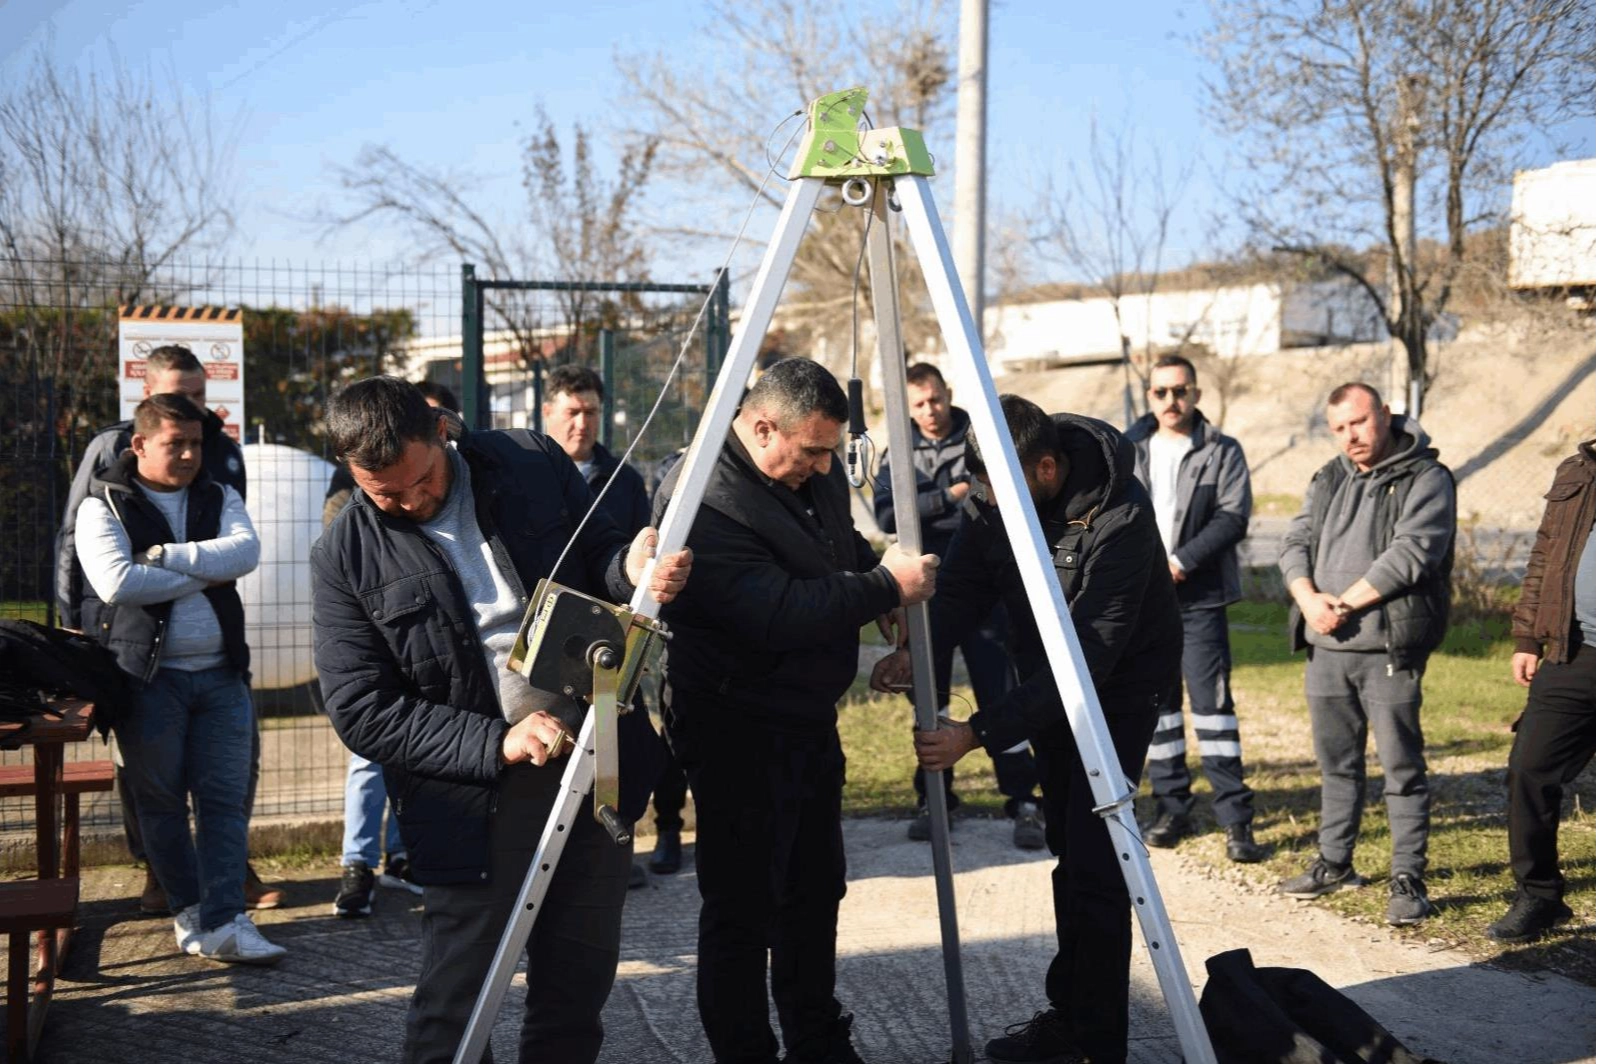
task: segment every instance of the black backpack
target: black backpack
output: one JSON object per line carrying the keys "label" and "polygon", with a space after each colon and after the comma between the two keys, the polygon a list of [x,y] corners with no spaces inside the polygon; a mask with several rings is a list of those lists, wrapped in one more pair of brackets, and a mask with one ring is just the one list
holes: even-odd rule
{"label": "black backpack", "polygon": [[1248,949],[1238,949],[1215,955],[1205,962],[1210,977],[1201,995],[1200,1008],[1219,1064],[1442,1064],[1410,1051],[1363,1009],[1310,971],[1295,968],[1255,967]]}
{"label": "black backpack", "polygon": [[81,698],[95,703],[94,722],[103,737],[128,704],[129,682],[109,650],[87,636],[22,620],[0,620],[0,675],[6,682],[0,693],[0,709],[6,716],[23,719],[40,709],[43,694]]}

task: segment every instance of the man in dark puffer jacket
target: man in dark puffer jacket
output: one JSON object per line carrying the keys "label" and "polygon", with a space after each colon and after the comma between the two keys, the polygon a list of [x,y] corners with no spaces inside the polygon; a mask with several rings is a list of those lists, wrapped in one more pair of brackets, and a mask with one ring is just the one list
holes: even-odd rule
{"label": "man in dark puffer jacket", "polygon": [[[328,405],[328,434],[336,455],[348,462],[359,491],[312,551],[315,658],[330,720],[349,749],[383,766],[415,881],[423,885],[423,965],[407,1016],[402,1061],[438,1064],[452,1059],[558,792],[570,730],[580,722],[581,708],[570,696],[543,695],[504,667],[532,588],[551,572],[592,498],[576,467],[548,437],[524,431],[467,433],[456,443],[448,439],[448,422],[413,385],[389,376],[355,382]],[[528,944],[527,1009],[521,1032],[520,1060],[592,1064],[603,1041],[599,1014],[614,978],[629,856],[586,814],[577,817]],[[554,575],[561,584],[598,597],[624,600],[642,574],[655,537],[648,528],[629,544],[602,512],[596,512]],[[682,552],[660,559],[649,586],[657,600],[669,601],[687,577],[688,556]],[[652,743],[647,722],[633,713],[622,718],[623,781],[628,733]],[[623,814],[636,818],[653,780],[643,780],[640,794],[622,791]]]}

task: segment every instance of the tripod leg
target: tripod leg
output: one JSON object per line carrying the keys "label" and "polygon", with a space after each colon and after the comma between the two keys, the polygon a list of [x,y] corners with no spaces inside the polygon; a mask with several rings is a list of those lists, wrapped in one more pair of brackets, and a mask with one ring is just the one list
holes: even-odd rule
{"label": "tripod leg", "polygon": [[576,817],[585,814],[582,807],[594,780],[595,711],[589,710],[562,777],[558,801],[545,825],[510,922],[506,926],[454,1059],[454,1064],[477,1064],[488,1044],[494,1022],[548,889]]}
{"label": "tripod leg", "polygon": [[1214,1064],[1214,1055],[1130,806],[1136,783],[1123,778],[1057,577],[1048,561],[1051,557],[1007,432],[979,332],[960,288],[952,257],[924,177],[911,175],[895,179],[895,187],[950,356],[960,394],[978,399],[967,408],[984,455],[1011,545],[1099,812],[1105,819],[1187,1064]]}
{"label": "tripod leg", "polygon": [[[912,447],[899,314],[898,289],[889,227],[888,192],[885,180],[873,182],[873,223],[867,240],[888,436],[888,458],[892,479],[895,520],[900,547],[915,555],[923,552]],[[953,883],[944,773],[925,771],[926,799],[931,822],[931,843],[951,1031],[953,1064],[967,1064],[972,1057]],[[935,730],[941,703],[934,679],[927,606],[923,602],[906,609],[913,667],[913,697],[917,729]]]}
{"label": "tripod leg", "polygon": [[[802,178],[792,182],[777,227],[769,243],[724,362],[678,476],[677,484],[659,531],[657,556],[663,556],[683,548],[719,452],[730,430],[745,387],[756,364],[759,349],[781,295],[812,212],[826,181],[819,178]],[[655,619],[660,607],[647,594],[647,571],[630,603],[634,612]]]}

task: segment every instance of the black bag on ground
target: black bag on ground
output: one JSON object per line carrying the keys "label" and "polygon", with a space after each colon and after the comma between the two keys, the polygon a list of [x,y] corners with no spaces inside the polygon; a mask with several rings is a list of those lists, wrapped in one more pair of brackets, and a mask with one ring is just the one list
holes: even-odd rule
{"label": "black bag on ground", "polygon": [[1219,1064],[1442,1064],[1410,1051],[1368,1013],[1312,972],[1297,968],[1255,967],[1249,950],[1239,949],[1215,955],[1206,961],[1209,977],[1199,1005]]}
{"label": "black bag on ground", "polygon": [[50,695],[81,698],[95,703],[94,722],[101,735],[105,736],[128,702],[128,679],[118,666],[111,652],[87,636],[22,620],[0,620],[0,677],[4,677],[14,694],[30,689]]}

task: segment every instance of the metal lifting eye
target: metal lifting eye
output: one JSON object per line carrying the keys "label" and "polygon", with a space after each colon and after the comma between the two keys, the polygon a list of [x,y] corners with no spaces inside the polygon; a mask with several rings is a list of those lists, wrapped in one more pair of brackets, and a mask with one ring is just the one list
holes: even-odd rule
{"label": "metal lifting eye", "polygon": [[851,177],[843,183],[841,193],[844,202],[853,206],[863,206],[869,202],[871,194],[871,183],[862,177]]}

